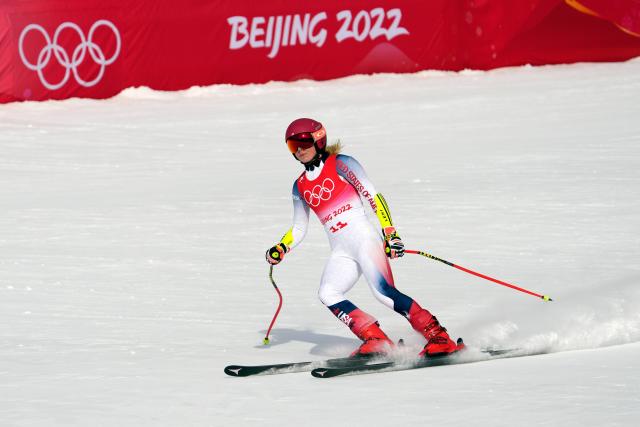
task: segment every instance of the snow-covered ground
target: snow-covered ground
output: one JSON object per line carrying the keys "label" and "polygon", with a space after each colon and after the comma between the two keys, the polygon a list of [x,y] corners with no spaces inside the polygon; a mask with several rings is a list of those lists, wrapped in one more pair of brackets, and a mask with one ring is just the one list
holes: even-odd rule
{"label": "snow-covered ground", "polygon": [[[640,60],[626,63],[514,68],[485,72],[360,76],[327,82],[275,83],[245,87],[219,86],[169,94],[135,88],[107,101],[80,100],[0,105],[0,426],[156,426],[297,425],[328,426],[466,425],[636,426],[640,415]],[[452,334],[472,345],[518,346],[547,355],[430,369],[318,380],[305,373],[240,379],[223,375],[226,364],[279,362],[344,356],[359,344],[317,299],[316,289],[329,246],[316,218],[305,241],[275,269],[274,277],[284,295],[284,306],[267,348],[260,343],[277,305],[263,252],[285,232],[291,221],[290,188],[301,168],[284,147],[283,132],[290,120],[309,115],[324,122],[330,139],[341,138],[347,153],[358,158],[388,202],[406,245],[555,298],[551,304],[423,258],[411,255],[393,262],[397,286],[435,313]],[[377,317],[387,332],[419,351],[421,341],[402,317],[378,304],[361,281],[349,295],[354,302]]]}

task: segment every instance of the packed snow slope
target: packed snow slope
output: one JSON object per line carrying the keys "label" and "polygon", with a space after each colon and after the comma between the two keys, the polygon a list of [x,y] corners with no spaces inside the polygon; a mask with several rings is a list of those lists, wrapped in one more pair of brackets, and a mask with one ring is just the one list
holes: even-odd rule
{"label": "packed snow slope", "polygon": [[[197,88],[175,94],[132,89],[112,99],[13,104],[0,106],[0,425],[4,426],[162,426],[295,425],[328,426],[467,425],[632,426],[640,419],[640,61],[623,63],[504,69],[487,72],[360,76],[333,81]],[[316,298],[317,286],[329,248],[319,222],[313,217],[306,240],[276,268],[273,275],[284,295],[284,306],[267,347],[261,343],[277,304],[263,254],[291,225],[290,189],[301,168],[284,146],[283,133],[289,121],[303,115],[323,121],[330,140],[341,138],[347,154],[357,157],[389,203],[395,223],[408,248],[421,250],[556,299],[549,303],[412,254],[392,262],[397,286],[436,314],[449,331],[473,346],[516,346],[545,355],[440,368],[319,380],[306,373],[241,379],[224,376],[224,365],[311,360],[347,355],[359,342]],[[375,316],[393,339],[403,338],[416,354],[423,343],[403,318],[375,301],[363,280],[349,294],[352,301]]]}

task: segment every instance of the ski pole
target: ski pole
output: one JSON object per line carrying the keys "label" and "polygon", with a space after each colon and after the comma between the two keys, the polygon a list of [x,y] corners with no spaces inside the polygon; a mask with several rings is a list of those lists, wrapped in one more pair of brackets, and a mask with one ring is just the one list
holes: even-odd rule
{"label": "ski pole", "polygon": [[273,278],[273,265],[271,264],[269,272],[269,278],[272,284],[278,295],[279,299],[279,303],[276,311],[272,319],[265,337],[263,341],[263,345],[268,345],[270,341],[269,339],[269,335],[275,322],[278,315],[282,306],[283,298],[282,300],[282,295],[275,282]]}
{"label": "ski pole", "polygon": [[405,253],[421,255],[430,259],[438,261],[450,266],[458,269],[465,272],[482,278],[493,282],[516,290],[525,293],[542,299],[545,301],[554,301],[548,296],[539,294],[503,281],[485,275],[455,264],[422,251],[410,250],[405,250]]}

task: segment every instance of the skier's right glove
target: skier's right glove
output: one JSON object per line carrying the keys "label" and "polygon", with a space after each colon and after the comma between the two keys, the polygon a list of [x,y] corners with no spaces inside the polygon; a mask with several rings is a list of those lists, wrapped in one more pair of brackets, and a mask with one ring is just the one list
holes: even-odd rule
{"label": "skier's right glove", "polygon": [[389,258],[393,258],[402,257],[404,254],[404,244],[393,226],[385,227],[383,230],[385,240],[384,247],[385,253]]}
{"label": "skier's right glove", "polygon": [[267,250],[266,254],[266,258],[267,262],[273,265],[280,263],[283,259],[285,255],[289,250],[289,248],[285,243],[279,242],[268,250]]}

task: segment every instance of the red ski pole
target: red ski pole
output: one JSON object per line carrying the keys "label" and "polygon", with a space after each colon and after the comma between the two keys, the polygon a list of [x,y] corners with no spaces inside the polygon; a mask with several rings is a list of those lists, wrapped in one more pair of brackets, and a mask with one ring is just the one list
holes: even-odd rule
{"label": "red ski pole", "polygon": [[405,253],[421,255],[430,259],[438,261],[450,266],[458,269],[465,272],[482,278],[493,282],[516,290],[525,293],[542,299],[545,301],[554,301],[548,296],[539,294],[517,286],[488,276],[468,269],[432,255],[422,251],[410,250],[405,250]]}
{"label": "red ski pole", "polygon": [[263,341],[263,345],[268,345],[270,341],[269,339],[269,335],[275,322],[278,315],[281,309],[283,300],[282,295],[277,286],[273,278],[273,265],[271,265],[269,272],[269,278],[278,295],[279,299],[279,303],[276,311],[272,319],[265,337]]}

